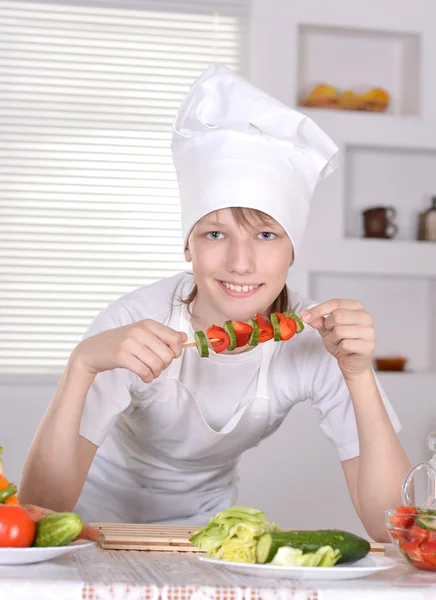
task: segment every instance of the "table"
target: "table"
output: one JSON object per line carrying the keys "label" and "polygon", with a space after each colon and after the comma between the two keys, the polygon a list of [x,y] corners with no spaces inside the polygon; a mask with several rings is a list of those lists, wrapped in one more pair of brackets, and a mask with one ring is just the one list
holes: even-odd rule
{"label": "table", "polygon": [[224,568],[200,562],[194,554],[129,551],[107,551],[94,546],[40,564],[21,566],[0,566],[0,598],[11,600],[243,600],[434,600],[436,596],[436,573],[418,571],[395,554],[391,545],[386,545],[386,555],[397,559],[397,567],[369,577],[356,580],[327,582],[263,578],[255,578],[228,571]]}

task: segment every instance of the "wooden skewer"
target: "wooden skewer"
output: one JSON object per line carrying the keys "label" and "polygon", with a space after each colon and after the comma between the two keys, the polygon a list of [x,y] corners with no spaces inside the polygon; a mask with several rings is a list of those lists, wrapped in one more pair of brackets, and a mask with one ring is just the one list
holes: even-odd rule
{"label": "wooden skewer", "polygon": [[[197,346],[197,342],[196,341],[192,341],[190,342],[186,342],[181,346],[184,348],[194,347]],[[216,338],[211,338],[213,339],[208,339],[208,344],[220,341],[220,339]]]}

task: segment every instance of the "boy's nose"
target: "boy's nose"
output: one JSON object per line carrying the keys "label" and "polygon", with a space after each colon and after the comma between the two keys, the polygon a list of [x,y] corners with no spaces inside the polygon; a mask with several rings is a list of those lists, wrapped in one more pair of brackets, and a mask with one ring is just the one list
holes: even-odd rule
{"label": "boy's nose", "polygon": [[251,245],[247,243],[236,242],[231,245],[229,250],[228,261],[228,268],[231,273],[243,274],[252,273],[255,269],[255,254]]}

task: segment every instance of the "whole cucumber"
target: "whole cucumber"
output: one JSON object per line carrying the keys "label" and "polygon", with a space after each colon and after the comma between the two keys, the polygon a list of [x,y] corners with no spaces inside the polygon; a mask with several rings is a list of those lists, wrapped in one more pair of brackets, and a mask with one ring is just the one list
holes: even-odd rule
{"label": "whole cucumber", "polygon": [[339,530],[303,530],[301,531],[286,531],[275,533],[265,533],[259,539],[257,545],[257,562],[261,564],[271,562],[280,547],[287,546],[300,549],[305,553],[310,553],[315,552],[320,548],[324,546],[330,546],[335,550],[340,550],[341,556],[337,564],[355,562],[368,554],[370,550],[370,543],[366,540],[354,534]]}
{"label": "whole cucumber", "polygon": [[36,525],[36,534],[33,545],[39,547],[46,547],[63,546],[68,544],[81,533],[83,526],[83,522],[78,514],[70,512],[58,513],[48,515],[39,520]]}

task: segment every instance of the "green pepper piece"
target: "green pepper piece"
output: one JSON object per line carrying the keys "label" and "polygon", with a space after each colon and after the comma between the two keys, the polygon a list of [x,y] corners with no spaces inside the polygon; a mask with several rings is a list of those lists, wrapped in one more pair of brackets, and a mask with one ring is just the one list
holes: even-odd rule
{"label": "green pepper piece", "polygon": [[4,503],[6,499],[15,494],[16,494],[17,490],[17,486],[13,483],[9,483],[6,487],[0,490],[0,503]]}

